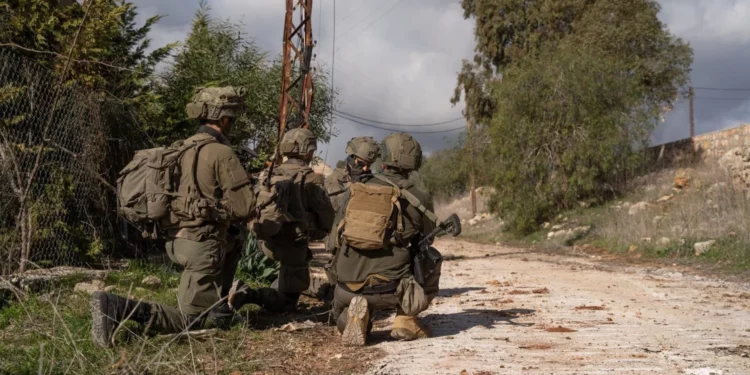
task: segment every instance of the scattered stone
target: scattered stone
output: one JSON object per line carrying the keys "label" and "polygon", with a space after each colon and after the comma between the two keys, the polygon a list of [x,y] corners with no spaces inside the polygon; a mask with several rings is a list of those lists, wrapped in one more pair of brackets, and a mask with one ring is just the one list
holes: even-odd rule
{"label": "scattered stone", "polygon": [[656,216],[652,219],[652,223],[655,225],[656,225],[663,220],[663,216]]}
{"label": "scattered stone", "polygon": [[551,224],[549,222],[545,222],[542,227],[545,229],[548,229],[549,228]]}
{"label": "scattered stone", "polygon": [[558,231],[564,228],[566,226],[563,224],[559,224],[554,226],[551,228],[551,231]]}
{"label": "scattered stone", "polygon": [[711,246],[716,242],[715,240],[711,240],[709,241],[702,242],[696,243],[694,244],[695,256],[699,256],[705,253],[710,250]]}
{"label": "scattered stone", "polygon": [[644,237],[646,238],[641,238],[641,241],[645,243],[649,243],[648,244],[652,243],[652,238],[650,237]]}
{"label": "scattered stone", "polygon": [[639,202],[629,207],[629,209],[628,214],[632,216],[632,215],[636,215],[650,208],[652,206],[647,202]]}
{"label": "scattered stone", "polygon": [[627,209],[631,207],[632,204],[631,203],[626,201],[627,202],[622,203],[621,205],[623,209]]}
{"label": "scattered stone", "polygon": [[660,197],[657,201],[657,203],[667,202],[667,201],[671,200],[674,196],[674,194],[671,194]]}
{"label": "scattered stone", "polygon": [[141,282],[141,284],[150,287],[157,287],[161,286],[162,282],[158,277],[152,275],[145,277]]}
{"label": "scattered stone", "polygon": [[684,169],[679,169],[674,178],[674,188],[678,189],[682,189],[686,188],[692,179],[695,171],[691,168]]}
{"label": "scattered stone", "polygon": [[81,283],[77,283],[74,287],[74,291],[83,293],[87,294],[91,294],[102,289],[99,284],[96,284],[88,282],[79,282]]}
{"label": "scattered stone", "polygon": [[285,324],[282,326],[274,329],[275,331],[290,332],[295,332],[297,331],[311,329],[321,324],[320,322],[313,322],[309,320],[304,321],[306,322],[294,322]]}
{"label": "scattered stone", "polygon": [[108,286],[106,286],[103,290],[108,293],[109,293],[113,292],[116,288],[116,286],[112,285]]}
{"label": "scattered stone", "polygon": [[629,248],[628,252],[631,253],[635,252],[638,248],[636,245],[631,245]]}
{"label": "scattered stone", "polygon": [[672,241],[668,238],[666,237],[662,237],[658,239],[656,243],[661,246],[666,246],[670,244],[671,242]]}

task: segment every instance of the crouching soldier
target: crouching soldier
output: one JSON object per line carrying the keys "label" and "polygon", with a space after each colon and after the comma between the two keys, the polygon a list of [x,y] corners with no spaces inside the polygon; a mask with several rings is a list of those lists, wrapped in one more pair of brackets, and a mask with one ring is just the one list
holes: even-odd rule
{"label": "crouching soldier", "polygon": [[371,166],[380,155],[379,146],[373,137],[353,137],[348,143],[345,150],[347,155],[345,168],[336,168],[325,180],[325,185],[335,212],[338,212],[339,208],[351,181],[357,181],[360,177],[372,175]]}
{"label": "crouching soldier", "polygon": [[436,224],[431,197],[408,180],[409,172],[419,169],[422,159],[421,145],[409,135],[404,133],[395,133],[386,137],[383,143],[383,173],[352,183],[347,197],[337,217],[340,221],[336,225],[336,252],[333,263],[337,280],[333,304],[333,314],[345,345],[354,346],[363,345],[371,326],[370,318],[373,310],[396,309],[396,316],[391,336],[396,339],[409,340],[427,337],[428,333],[417,318],[418,314],[426,309],[438,292],[439,270],[421,285],[415,281],[411,266],[410,244],[424,234],[432,232]]}
{"label": "crouching soldier", "polygon": [[[112,345],[112,334],[122,321],[129,320],[146,325],[162,333],[180,332],[184,330],[201,328],[208,318],[218,324],[234,315],[224,299],[230,289],[244,239],[240,230],[251,215],[255,205],[255,197],[246,172],[232,149],[227,136],[242,108],[242,90],[231,87],[217,88],[199,88],[187,108],[188,116],[201,122],[196,135],[171,146],[170,150],[180,149],[182,153],[176,172],[177,186],[168,206],[168,224],[161,229],[166,238],[166,251],[171,260],[183,267],[178,290],[178,307],[156,303],[131,300],[111,293],[95,292],[91,298],[92,340],[99,345],[107,348]],[[252,302],[260,302],[263,295],[274,295],[273,290],[254,290]],[[147,164],[135,159],[122,173],[132,166],[133,170]],[[121,188],[120,201],[128,192]]]}

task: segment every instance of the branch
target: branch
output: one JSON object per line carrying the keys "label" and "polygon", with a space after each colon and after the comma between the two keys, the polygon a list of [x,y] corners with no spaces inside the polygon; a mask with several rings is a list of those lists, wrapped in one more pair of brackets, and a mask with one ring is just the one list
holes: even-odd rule
{"label": "branch", "polygon": [[65,56],[56,52],[50,51],[37,50],[19,45],[15,43],[0,43],[0,47],[9,47],[35,53],[52,55],[58,57],[65,59],[69,62],[71,61],[76,63],[93,64],[100,65],[119,70],[124,70],[134,72],[138,72],[134,69],[133,69],[115,65],[100,61],[87,60],[71,59],[70,56]]}

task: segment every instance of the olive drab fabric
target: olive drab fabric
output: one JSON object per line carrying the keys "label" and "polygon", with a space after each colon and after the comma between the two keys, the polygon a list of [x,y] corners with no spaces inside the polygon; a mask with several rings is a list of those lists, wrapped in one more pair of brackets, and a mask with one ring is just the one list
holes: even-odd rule
{"label": "olive drab fabric", "polygon": [[325,178],[325,187],[331,201],[334,211],[338,212],[344,193],[348,190],[349,182],[349,178],[345,168],[337,168]]}
{"label": "olive drab fabric", "polygon": [[303,128],[294,128],[285,133],[279,145],[279,150],[283,156],[292,157],[303,157],[312,151],[317,151],[317,140],[314,134],[310,130]]}
{"label": "olive drab fabric", "polygon": [[[226,144],[216,142],[207,144],[197,153],[193,150],[187,150],[183,157],[184,161],[181,166],[181,177],[177,195],[172,204],[173,215],[178,219],[172,228],[168,230],[169,236],[199,241],[210,238],[224,242],[227,237],[227,231],[231,221],[243,221],[249,218],[253,212],[256,200],[255,195],[246,171],[230,146]],[[217,219],[197,218],[191,221],[190,216],[185,214],[186,208],[190,207],[189,200],[182,197],[191,194],[188,190],[194,185],[196,189],[206,200],[217,202],[223,215]],[[210,133],[198,133],[185,141],[194,142],[214,138]],[[191,184],[189,180],[192,176],[188,170],[195,164],[195,183]]]}
{"label": "olive drab fabric", "polygon": [[194,162],[185,169],[188,174],[184,188],[177,192],[181,177],[183,157],[189,149],[196,153],[207,144],[217,142],[211,137],[186,141],[179,141],[167,147],[161,147],[137,151],[132,161],[119,172],[117,187],[118,205],[118,213],[134,224],[142,227],[144,233],[156,238],[161,228],[170,226],[170,209],[179,194],[185,194],[180,201],[183,205],[181,214],[190,220],[220,218],[223,214],[216,201],[209,200],[202,196],[196,187],[196,166]]}
{"label": "olive drab fabric", "polygon": [[300,293],[306,290],[310,284],[309,263],[311,256],[309,245],[310,239],[322,239],[332,228],[334,216],[334,212],[324,186],[323,176],[313,172],[308,163],[300,159],[292,157],[275,168],[273,173],[281,173],[287,176],[295,176],[291,189],[290,198],[287,204],[287,210],[293,220],[282,225],[278,234],[266,240],[261,241],[261,249],[266,256],[280,262],[279,281],[278,288],[279,292],[286,294]]}
{"label": "olive drab fabric", "polygon": [[348,142],[345,150],[347,155],[353,155],[371,164],[380,156],[380,147],[373,137],[355,137]]}
{"label": "olive drab fabric", "polygon": [[[294,222],[295,218],[289,211],[289,203],[302,201],[301,192],[304,191],[305,177],[314,171],[310,170],[300,170],[290,174],[286,169],[276,168],[273,171],[269,186],[265,185],[266,181],[262,180],[256,188],[256,214],[251,222],[251,228],[258,238],[262,240],[268,240],[279,233],[284,224]],[[293,184],[298,184],[300,188],[295,189]],[[265,174],[270,173],[266,169]]]}
{"label": "olive drab fabric", "polygon": [[398,187],[367,184],[357,182],[350,185],[350,193],[343,220],[339,224],[338,230],[340,231],[342,244],[358,250],[379,250],[388,248],[391,238],[395,233],[403,231],[403,220],[399,200],[400,193]]}
{"label": "olive drab fabric", "polygon": [[201,120],[218,120],[222,117],[237,117],[244,108],[243,101],[246,90],[241,87],[236,88],[229,86],[227,87],[211,87],[207,88],[203,87],[196,88],[195,93],[190,103],[187,104],[186,109],[189,118]]}
{"label": "olive drab fabric", "polygon": [[422,161],[422,152],[420,144],[411,136],[405,133],[393,133],[385,138],[383,142],[383,153],[382,157],[384,164],[388,166],[405,170],[417,170],[421,167]]}

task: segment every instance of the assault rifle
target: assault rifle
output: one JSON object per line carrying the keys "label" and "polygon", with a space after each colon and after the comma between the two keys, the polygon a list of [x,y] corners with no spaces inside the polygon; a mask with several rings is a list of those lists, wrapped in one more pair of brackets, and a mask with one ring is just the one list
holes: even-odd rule
{"label": "assault rifle", "polygon": [[439,223],[433,231],[428,234],[416,235],[411,247],[414,254],[412,258],[412,269],[413,275],[418,284],[423,285],[428,277],[434,272],[443,259],[441,254],[431,244],[435,238],[444,235],[449,234],[454,237],[460,234],[462,229],[460,220],[456,214],[453,214],[445,220]]}

